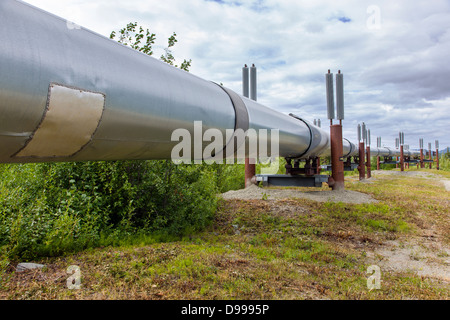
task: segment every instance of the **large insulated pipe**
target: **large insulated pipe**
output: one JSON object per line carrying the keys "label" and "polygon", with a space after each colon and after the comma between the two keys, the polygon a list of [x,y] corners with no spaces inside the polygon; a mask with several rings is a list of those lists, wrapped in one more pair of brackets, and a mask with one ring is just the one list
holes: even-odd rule
{"label": "large insulated pipe", "polygon": [[[370,147],[370,152],[371,156],[390,157],[398,157],[402,154],[399,149],[395,149],[387,147]],[[404,149],[403,151],[403,155],[406,157],[411,157],[415,158],[420,159],[420,151],[414,150],[408,150]]]}
{"label": "large insulated pipe", "polygon": [[[0,121],[0,163],[101,160],[144,159],[171,159],[173,148],[181,142],[173,133],[180,129],[189,132],[194,139],[200,137],[208,129],[217,129],[222,135],[226,153],[236,150],[237,138],[226,134],[249,130],[278,129],[279,145],[279,156],[295,159],[330,155],[329,133],[296,116],[289,116],[273,110],[215,83],[208,81],[169,65],[28,4],[14,0],[1,0],[0,5]],[[350,141],[343,139],[343,155],[350,156],[358,153],[358,148]],[[193,147],[192,158],[212,142],[208,139]],[[266,140],[268,152],[272,143],[272,135],[268,134]],[[245,157],[251,152],[247,146]]]}
{"label": "large insulated pipe", "polygon": [[[179,128],[187,129],[194,137],[194,121],[201,122],[203,130],[216,127],[226,138],[226,129],[279,129],[279,156],[293,158],[312,155],[328,147],[329,133],[297,119],[273,110],[223,87],[176,68],[69,22],[25,3],[13,0],[1,0],[0,5],[1,36],[0,49],[0,162],[25,162],[142,159],[170,159],[172,150],[180,141],[172,141],[172,133]],[[266,141],[270,146],[271,138],[270,133]],[[211,141],[204,141],[203,146],[209,145]]]}

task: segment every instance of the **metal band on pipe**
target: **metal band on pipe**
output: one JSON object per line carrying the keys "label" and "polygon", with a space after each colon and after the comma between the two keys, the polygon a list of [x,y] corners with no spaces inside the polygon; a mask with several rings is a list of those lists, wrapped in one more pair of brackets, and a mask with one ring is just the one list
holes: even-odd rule
{"label": "metal band on pipe", "polygon": [[328,142],[323,139],[323,137],[324,137],[321,130],[310,123],[299,117],[291,113],[288,115],[302,122],[308,127],[310,134],[310,141],[307,149],[300,155],[295,158],[299,158],[303,157],[306,158],[312,156],[316,156],[321,153],[326,146],[324,143]]}
{"label": "metal band on pipe", "polygon": [[308,124],[308,123],[304,121],[304,120],[297,116],[291,113],[288,115],[290,116],[305,123],[309,130],[310,136],[310,141],[308,146],[306,150],[300,155],[297,157],[299,158],[303,156],[308,153],[308,152],[311,148],[312,143],[313,139],[313,134],[311,128]]}
{"label": "metal band on pipe", "polygon": [[344,155],[343,154],[343,158],[347,158],[350,155],[356,150],[356,146],[347,139],[345,138],[342,139],[345,140],[349,143],[350,147],[350,149],[348,153]]}
{"label": "metal band on pipe", "polygon": [[[215,83],[226,92],[230,99],[234,108],[235,112],[235,126],[234,130],[235,132],[229,142],[228,141],[223,150],[226,153],[227,148],[231,142],[233,142],[236,132],[236,130],[241,129],[246,133],[249,128],[249,117],[247,108],[245,104],[239,95],[230,89],[224,87],[216,83]],[[234,154],[238,150],[239,146],[233,143],[234,145]]]}
{"label": "metal band on pipe", "polygon": [[249,117],[246,105],[245,104],[239,95],[230,89],[224,87],[219,85],[228,95],[230,98],[234,108],[235,112],[235,130],[240,129],[242,129],[245,133],[249,128]]}

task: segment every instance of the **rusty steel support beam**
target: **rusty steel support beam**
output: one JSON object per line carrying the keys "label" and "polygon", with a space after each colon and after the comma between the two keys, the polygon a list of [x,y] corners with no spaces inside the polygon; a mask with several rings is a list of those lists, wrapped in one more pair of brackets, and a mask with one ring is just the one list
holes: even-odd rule
{"label": "rusty steel support beam", "polygon": [[368,145],[366,148],[366,154],[367,160],[366,164],[367,170],[367,178],[371,178],[371,163],[370,148]]}
{"label": "rusty steel support beam", "polygon": [[[430,148],[429,153],[429,160],[433,160],[432,157],[432,152]],[[429,162],[429,169],[432,169],[432,162]]]}
{"label": "rusty steel support beam", "polygon": [[337,124],[335,125],[330,125],[330,133],[331,155],[332,175],[328,185],[334,190],[344,190],[344,170],[343,155],[342,132],[342,124]]}
{"label": "rusty steel support beam", "polygon": [[364,180],[365,178],[365,155],[364,146],[364,142],[360,142],[359,145],[359,164],[358,168],[359,174],[359,180]]}
{"label": "rusty steel support beam", "polygon": [[321,162],[320,157],[317,157],[316,160],[316,174],[320,174],[321,168]]}
{"label": "rusty steel support beam", "polygon": [[[245,64],[242,70],[243,80],[242,78],[243,90],[243,96],[248,98],[250,96],[251,100],[256,100],[256,69],[254,65],[249,69]],[[245,188],[251,186],[255,180],[254,178],[256,173],[256,164],[255,159],[245,157]]]}
{"label": "rusty steel support beam", "polygon": [[420,149],[420,168],[424,168],[424,156],[423,149]]}
{"label": "rusty steel support beam", "polygon": [[256,174],[256,168],[255,159],[251,158],[245,158],[245,188],[246,188],[252,185],[255,180],[254,178]]}
{"label": "rusty steel support beam", "polygon": [[245,159],[245,187],[249,187],[252,183],[253,184],[254,177],[256,173],[256,169],[255,164],[251,164],[250,161],[252,159],[246,158]]}
{"label": "rusty steel support beam", "polygon": [[401,145],[400,148],[400,170],[403,171],[404,171],[404,154],[403,145]]}
{"label": "rusty steel support beam", "polygon": [[436,149],[436,169],[439,170],[439,151],[440,150]]}

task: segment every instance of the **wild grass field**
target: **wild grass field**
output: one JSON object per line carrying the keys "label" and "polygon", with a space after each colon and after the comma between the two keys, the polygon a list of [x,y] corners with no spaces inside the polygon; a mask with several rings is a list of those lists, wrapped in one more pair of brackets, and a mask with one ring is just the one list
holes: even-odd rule
{"label": "wild grass field", "polygon": [[[360,182],[356,175],[346,176],[345,189],[368,194],[378,202],[372,203],[352,204],[339,202],[320,202],[292,197],[284,199],[220,200],[212,223],[204,230],[176,240],[163,242],[144,239],[138,244],[92,248],[75,253],[54,257],[41,258],[33,261],[46,267],[17,273],[14,268],[19,261],[11,261],[3,270],[0,292],[0,299],[194,299],[210,300],[235,299],[243,300],[350,299],[431,299],[448,300],[450,296],[450,191],[446,190],[442,181],[450,179],[450,172],[410,168],[407,173],[373,171],[373,178]],[[80,270],[80,289],[69,289],[67,267],[77,265]],[[380,289],[368,288],[368,266],[380,266]],[[314,190],[329,190],[325,186]]]}

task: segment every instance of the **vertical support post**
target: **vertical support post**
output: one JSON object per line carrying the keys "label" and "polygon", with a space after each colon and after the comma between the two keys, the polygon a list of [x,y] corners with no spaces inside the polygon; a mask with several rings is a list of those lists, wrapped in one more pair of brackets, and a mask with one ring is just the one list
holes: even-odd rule
{"label": "vertical support post", "polygon": [[439,170],[439,141],[437,140],[435,141],[436,153],[436,169]]}
{"label": "vertical support post", "polygon": [[362,141],[363,142],[359,142],[359,164],[358,168],[359,174],[359,180],[364,180],[365,178],[365,157],[364,142]]}
{"label": "vertical support post", "polygon": [[403,171],[404,171],[404,151],[403,149],[404,147],[402,143],[400,146],[400,170]]}
{"label": "vertical support post", "polygon": [[251,181],[254,176],[255,176],[256,172],[256,168],[254,163],[251,163],[250,158],[245,158],[245,186],[246,188],[250,186],[252,183]]}
{"label": "vertical support post", "polygon": [[420,150],[420,168],[424,168],[424,160],[423,162],[424,158],[423,149],[422,147]]}
{"label": "vertical support post", "polygon": [[[320,165],[321,167],[321,161],[320,157],[317,157],[317,174],[320,174],[321,170]],[[317,125],[320,129],[321,125],[321,120],[319,119],[317,119]]]}
{"label": "vertical support post", "polygon": [[317,167],[316,172],[316,174],[320,174],[321,169],[320,165],[321,167],[321,162],[320,157],[316,157],[316,169]]}
{"label": "vertical support post", "polygon": [[342,122],[344,118],[343,80],[343,76],[339,70],[336,76],[336,92],[338,108],[337,109],[337,113],[339,121],[339,124],[333,125],[333,119],[335,118],[334,101],[333,75],[328,69],[328,73],[325,75],[326,81],[327,105],[327,114],[330,121],[330,134],[331,156],[332,175],[329,184],[333,191],[344,190],[344,174],[343,151]]}
{"label": "vertical support post", "polygon": [[357,126],[357,130],[358,144],[359,142],[358,149],[358,166],[357,168],[359,172],[359,180],[363,180],[365,177],[365,158],[364,143],[363,132],[362,134],[363,129],[361,125],[359,123]]}
{"label": "vertical support post", "polygon": [[366,143],[366,153],[367,163],[366,161],[367,178],[371,178],[371,163],[370,148],[371,140],[370,135],[370,131],[368,128],[367,132]]}
{"label": "vertical support post", "polygon": [[[399,138],[396,138],[395,141],[395,145],[396,149],[399,149],[400,143],[400,142]],[[396,168],[399,168],[398,161],[399,161],[399,157],[397,155],[396,159],[397,163],[396,164]]]}
{"label": "vertical support post", "polygon": [[342,125],[340,124],[330,125],[330,132],[331,154],[332,176],[333,182],[331,186],[333,190],[344,190],[344,173],[343,152]]}
{"label": "vertical support post", "polygon": [[[432,156],[431,143],[428,143],[429,157],[428,156],[429,160],[432,160]],[[432,169],[432,162],[429,162],[429,169]]]}
{"label": "vertical support post", "polygon": [[[249,76],[249,69],[246,64],[243,69],[243,94],[245,97],[249,97],[249,91],[250,93],[250,98],[256,101],[256,68],[254,65],[250,68],[250,78]],[[255,159],[245,158],[245,187],[247,188],[252,184],[251,180],[256,174],[256,163]],[[249,84],[249,77],[251,82]]]}
{"label": "vertical support post", "polygon": [[[377,148],[381,148],[381,137],[377,137]],[[380,157],[378,154],[377,159],[377,170],[380,170]]]}
{"label": "vertical support post", "polygon": [[404,134],[403,132],[399,132],[399,136],[400,154],[400,170],[403,171],[404,171],[405,167],[404,160]]}

